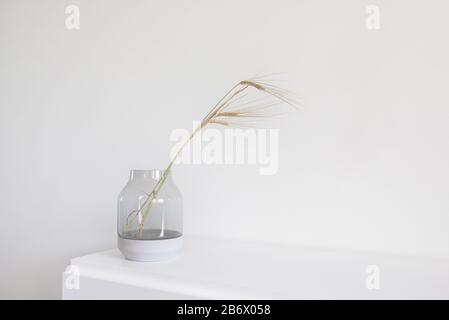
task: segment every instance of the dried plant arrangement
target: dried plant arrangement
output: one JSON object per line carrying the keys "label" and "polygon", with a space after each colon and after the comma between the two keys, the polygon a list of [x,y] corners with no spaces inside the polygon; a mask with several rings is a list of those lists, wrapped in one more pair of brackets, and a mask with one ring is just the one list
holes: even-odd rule
{"label": "dried plant arrangement", "polygon": [[215,105],[200,122],[198,126],[192,131],[189,137],[177,151],[165,169],[151,192],[147,194],[146,198],[140,208],[130,212],[126,220],[125,230],[129,230],[129,226],[134,222],[137,217],[139,222],[135,231],[135,238],[139,239],[144,228],[145,221],[148,216],[153,203],[171,171],[173,165],[184,149],[198,132],[211,125],[215,125],[227,127],[238,127],[242,128],[255,127],[262,120],[269,118],[275,117],[283,113],[280,107],[285,106],[297,108],[297,103],[289,92],[266,81],[252,79],[250,80],[243,80],[234,85]]}

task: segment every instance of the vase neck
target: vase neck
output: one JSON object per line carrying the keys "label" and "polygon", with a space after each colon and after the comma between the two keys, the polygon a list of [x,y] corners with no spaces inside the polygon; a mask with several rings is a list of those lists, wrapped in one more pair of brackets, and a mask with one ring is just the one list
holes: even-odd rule
{"label": "vase neck", "polygon": [[[153,169],[149,170],[131,170],[130,173],[130,181],[137,180],[153,180],[157,181],[163,176],[164,170],[160,169]],[[166,179],[170,179],[171,176],[170,173]]]}

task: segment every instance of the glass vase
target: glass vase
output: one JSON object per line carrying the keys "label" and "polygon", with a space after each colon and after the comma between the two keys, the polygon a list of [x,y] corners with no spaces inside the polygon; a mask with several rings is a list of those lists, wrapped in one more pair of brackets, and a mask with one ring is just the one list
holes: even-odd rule
{"label": "glass vase", "polygon": [[178,255],[181,249],[182,243],[183,211],[182,195],[173,181],[171,171],[167,174],[162,170],[155,169],[153,170],[131,170],[129,181],[120,193],[118,199],[118,247],[127,259],[139,261],[157,261],[170,259]]}

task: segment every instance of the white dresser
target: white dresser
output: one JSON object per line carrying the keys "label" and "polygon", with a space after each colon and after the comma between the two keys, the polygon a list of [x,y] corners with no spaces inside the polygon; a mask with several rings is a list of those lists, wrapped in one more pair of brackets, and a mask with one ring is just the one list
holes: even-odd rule
{"label": "white dresser", "polygon": [[306,247],[232,241],[190,237],[185,237],[183,254],[175,260],[164,262],[136,262],[125,260],[117,249],[92,254],[72,259],[70,265],[63,275],[63,299],[304,299],[416,299],[449,299],[449,261],[323,249]]}

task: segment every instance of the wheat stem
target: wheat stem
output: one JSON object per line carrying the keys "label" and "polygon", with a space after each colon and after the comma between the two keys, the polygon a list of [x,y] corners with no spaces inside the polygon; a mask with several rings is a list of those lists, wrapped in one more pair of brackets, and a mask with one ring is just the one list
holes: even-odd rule
{"label": "wheat stem", "polygon": [[[260,91],[264,92],[282,102],[292,105],[292,102],[282,90],[273,86],[253,80],[243,80],[235,85],[222,97],[202,120],[198,126],[193,130],[189,137],[185,142],[178,150],[163,172],[161,177],[156,183],[151,193],[149,193],[140,209],[132,211],[128,216],[125,227],[125,231],[131,222],[133,222],[138,215],[142,217],[138,227],[137,235],[141,236],[148,213],[154,200],[164,184],[170,172],[173,165],[184,149],[190,142],[196,134],[209,124],[216,124],[228,126],[235,123],[226,119],[251,118],[258,118],[263,117],[261,110],[276,105],[261,105],[252,107],[243,108],[240,105],[240,109],[228,110],[237,101],[247,94],[241,94],[250,87]],[[134,214],[134,216],[129,223],[129,217]],[[225,108],[228,111],[224,112]]]}

